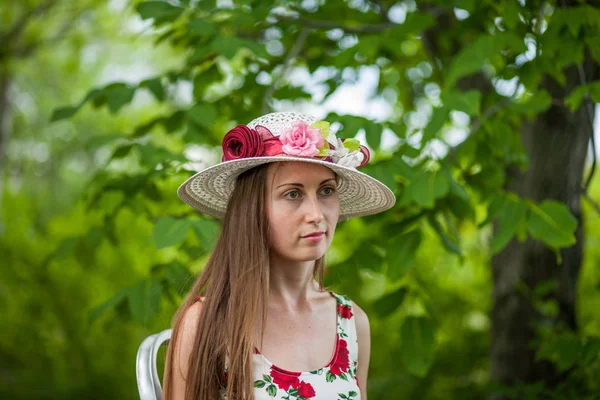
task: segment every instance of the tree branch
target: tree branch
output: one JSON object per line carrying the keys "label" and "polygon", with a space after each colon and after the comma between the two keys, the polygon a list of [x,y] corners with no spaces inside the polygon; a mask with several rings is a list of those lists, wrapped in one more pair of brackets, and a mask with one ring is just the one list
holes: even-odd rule
{"label": "tree branch", "polygon": [[4,43],[8,43],[16,41],[27,25],[32,18],[38,15],[44,14],[48,10],[53,7],[57,0],[46,0],[48,1],[39,4],[39,5],[24,13],[18,21],[14,25],[11,29],[0,37],[0,42]]}
{"label": "tree branch", "polygon": [[307,28],[328,30],[333,29],[340,29],[347,33],[379,33],[397,24],[390,21],[377,24],[365,24],[360,26],[352,27],[346,26],[342,24],[334,22],[319,20],[312,20],[299,16],[296,17],[278,14],[273,14],[273,17],[282,22],[290,22],[299,24]]}
{"label": "tree branch", "polygon": [[263,115],[269,112],[270,105],[269,104],[276,89],[278,85],[281,80],[286,74],[290,67],[293,59],[299,54],[308,36],[310,29],[305,26],[300,33],[296,41],[284,60],[281,72],[277,78],[273,80],[273,82],[267,90],[263,99],[263,104],[262,109]]}
{"label": "tree branch", "polygon": [[66,22],[62,26],[60,30],[53,36],[45,40],[40,40],[18,48],[13,51],[11,55],[18,58],[25,58],[29,56],[36,50],[41,46],[53,44],[62,40],[71,29],[75,22],[73,18],[68,18]]}

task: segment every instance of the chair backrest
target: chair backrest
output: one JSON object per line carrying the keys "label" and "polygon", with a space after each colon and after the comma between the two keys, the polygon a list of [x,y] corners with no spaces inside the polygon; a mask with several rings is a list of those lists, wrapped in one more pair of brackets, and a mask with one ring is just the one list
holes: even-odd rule
{"label": "chair backrest", "polygon": [[168,329],[159,333],[151,335],[142,342],[138,350],[136,364],[136,372],[139,395],[141,400],[161,400],[162,396],[162,389],[156,363],[158,350],[164,344],[168,344],[172,333],[172,329]]}

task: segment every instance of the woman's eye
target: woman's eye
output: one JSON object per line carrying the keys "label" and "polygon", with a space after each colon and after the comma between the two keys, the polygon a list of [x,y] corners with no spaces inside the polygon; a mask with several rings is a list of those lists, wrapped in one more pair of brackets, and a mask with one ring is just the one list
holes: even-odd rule
{"label": "woman's eye", "polygon": [[331,187],[327,187],[323,189],[322,188],[322,193],[327,196],[331,195],[333,194],[335,190]]}
{"label": "woman's eye", "polygon": [[297,191],[292,191],[287,193],[283,196],[292,199],[297,199],[299,196],[299,192]]}

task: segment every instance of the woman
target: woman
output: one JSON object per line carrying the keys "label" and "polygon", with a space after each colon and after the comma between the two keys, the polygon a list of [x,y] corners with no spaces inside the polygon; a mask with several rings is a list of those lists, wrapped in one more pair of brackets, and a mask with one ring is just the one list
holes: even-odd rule
{"label": "woman", "polygon": [[393,193],[382,183],[355,169],[369,162],[369,151],[355,139],[339,139],[329,132],[329,123],[295,113],[271,113],[233,129],[223,138],[223,161],[189,178],[178,190],[180,198],[199,211],[223,220],[223,231],[207,264],[174,318],[172,339],[167,352],[164,381],[164,399],[188,400],[225,398],[230,399],[365,399],[370,348],[369,322],[365,313],[347,297],[323,289],[323,258],[332,241],[338,220],[380,212],[392,207],[395,201]]}

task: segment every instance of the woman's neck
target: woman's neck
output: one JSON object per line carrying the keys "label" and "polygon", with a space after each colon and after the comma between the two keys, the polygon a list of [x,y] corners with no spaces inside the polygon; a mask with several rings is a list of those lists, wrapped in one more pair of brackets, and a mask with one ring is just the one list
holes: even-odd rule
{"label": "woman's neck", "polygon": [[315,261],[297,262],[293,262],[286,260],[282,260],[275,256],[272,256],[270,266],[270,277],[269,281],[270,291],[270,297],[285,308],[292,309],[304,308],[319,292],[318,284],[314,279],[313,274]]}

